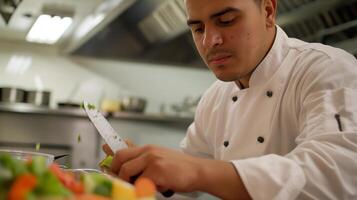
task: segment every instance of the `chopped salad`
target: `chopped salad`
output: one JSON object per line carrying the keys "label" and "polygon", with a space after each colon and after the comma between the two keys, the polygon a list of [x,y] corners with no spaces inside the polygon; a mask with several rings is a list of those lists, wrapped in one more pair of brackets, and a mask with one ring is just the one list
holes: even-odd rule
{"label": "chopped salad", "polygon": [[140,178],[132,185],[119,179],[98,173],[85,173],[81,174],[80,178],[76,178],[73,173],[67,171],[63,171],[55,162],[48,167],[45,159],[41,157],[35,157],[31,158],[26,161],[16,159],[6,154],[0,154],[0,200],[76,200],[154,200],[156,192],[155,186],[151,180],[144,178]]}

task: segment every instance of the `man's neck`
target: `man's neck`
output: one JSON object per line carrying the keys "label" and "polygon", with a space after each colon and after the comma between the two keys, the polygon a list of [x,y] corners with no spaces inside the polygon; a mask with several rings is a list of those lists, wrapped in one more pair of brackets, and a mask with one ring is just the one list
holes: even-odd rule
{"label": "man's neck", "polygon": [[255,70],[261,63],[264,59],[269,53],[273,46],[277,33],[277,28],[276,25],[273,31],[273,36],[268,43],[264,56],[261,58],[259,62],[248,75],[245,76],[236,81],[235,81],[237,86],[241,89],[249,88],[249,83],[251,76],[254,72]]}

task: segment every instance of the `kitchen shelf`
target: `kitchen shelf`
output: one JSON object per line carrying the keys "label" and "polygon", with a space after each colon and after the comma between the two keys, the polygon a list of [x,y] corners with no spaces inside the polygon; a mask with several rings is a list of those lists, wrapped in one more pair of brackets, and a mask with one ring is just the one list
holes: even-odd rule
{"label": "kitchen shelf", "polygon": [[[11,113],[25,114],[40,115],[72,117],[79,117],[88,118],[84,110],[79,108],[70,108],[52,109],[47,107],[35,106],[23,103],[9,104],[11,103],[0,103],[0,112]],[[110,120],[125,120],[145,122],[166,123],[171,123],[181,125],[189,125],[193,120],[193,116],[181,116],[167,115],[157,114],[151,113],[153,114],[148,114],[125,112],[118,112],[114,113],[102,113]]]}
{"label": "kitchen shelf", "polygon": [[107,115],[109,118],[110,119],[119,119],[134,120],[138,121],[157,122],[173,123],[177,123],[190,124],[192,121],[193,123],[193,117],[189,116],[176,116],[172,115],[156,114],[153,113],[151,114],[132,113],[126,112],[118,112],[116,113],[111,113]]}

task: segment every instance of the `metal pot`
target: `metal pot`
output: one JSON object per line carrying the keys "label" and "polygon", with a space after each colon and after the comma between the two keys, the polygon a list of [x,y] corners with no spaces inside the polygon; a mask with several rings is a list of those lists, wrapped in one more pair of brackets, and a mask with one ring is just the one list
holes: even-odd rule
{"label": "metal pot", "polygon": [[146,105],[146,99],[138,97],[126,97],[122,99],[121,104],[121,110],[127,112],[137,112],[139,113],[144,112]]}
{"label": "metal pot", "polygon": [[15,88],[9,87],[3,87],[1,88],[0,89],[0,102],[9,103],[19,103],[24,102],[24,96],[26,91],[22,89]]}
{"label": "metal pot", "polygon": [[49,106],[50,102],[51,92],[47,91],[27,91],[25,94],[25,103],[34,104],[32,105],[41,106]]}

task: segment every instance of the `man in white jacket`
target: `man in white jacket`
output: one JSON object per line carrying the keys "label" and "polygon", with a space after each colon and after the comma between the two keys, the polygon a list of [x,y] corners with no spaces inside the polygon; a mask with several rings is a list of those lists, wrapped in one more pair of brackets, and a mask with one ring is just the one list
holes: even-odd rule
{"label": "man in white jacket", "polygon": [[357,62],[355,58],[342,50],[320,44],[312,44],[289,38],[275,23],[277,0],[186,0],[188,20],[196,46],[203,60],[218,79],[206,92],[202,98],[196,111],[195,120],[188,129],[187,134],[181,144],[183,153],[168,149],[154,146],[135,147],[116,152],[113,160],[112,171],[125,181],[138,174],[151,178],[162,192],[169,189],[179,192],[203,191],[224,199],[357,199]]}

